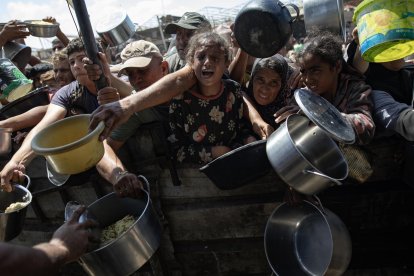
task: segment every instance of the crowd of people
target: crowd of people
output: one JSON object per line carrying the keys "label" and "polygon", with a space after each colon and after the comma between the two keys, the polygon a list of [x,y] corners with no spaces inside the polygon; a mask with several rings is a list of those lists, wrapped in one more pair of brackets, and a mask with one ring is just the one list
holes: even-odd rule
{"label": "crowd of people", "polygon": [[[236,148],[260,139],[266,139],[291,114],[298,112],[299,108],[293,97],[294,89],[306,88],[324,98],[340,111],[353,128],[356,139],[352,149],[356,152],[362,152],[372,170],[361,175],[350,173],[350,180],[364,182],[375,176],[376,166],[382,168],[374,146],[386,143],[393,157],[400,150],[400,158],[396,162],[401,169],[407,151],[403,150],[414,138],[413,91],[414,71],[410,69],[404,59],[383,63],[366,62],[361,57],[357,32],[353,32],[353,39],[344,50],[344,42],[337,36],[327,31],[315,30],[296,43],[291,41],[279,53],[267,58],[256,58],[243,51],[238,45],[230,25],[228,37],[218,34],[203,15],[193,12],[186,12],[178,22],[168,24],[164,31],[169,34],[175,34],[176,42],[174,51],[166,56],[152,42],[143,40],[130,41],[118,55],[122,63],[114,65],[103,53],[98,54],[103,68],[90,62],[86,56],[84,46],[80,38],[70,40],[59,30],[53,45],[54,54],[50,63],[31,56],[24,64],[17,63],[18,55],[8,57],[29,78],[33,80],[33,88],[47,87],[51,104],[34,107],[25,113],[0,121],[0,128],[11,128],[14,134],[23,129],[31,128],[27,135],[23,135],[21,145],[1,171],[0,176],[2,189],[12,191],[11,183],[20,179],[35,155],[31,148],[31,142],[34,136],[47,126],[65,117],[83,113],[92,114],[91,129],[101,121],[105,121],[105,128],[100,138],[104,142],[105,154],[96,167],[101,176],[113,185],[115,191],[119,196],[139,197],[142,184],[136,175],[127,171],[126,167],[119,159],[117,152],[131,136],[140,131],[142,125],[156,121],[165,125],[167,135],[161,139],[168,139],[174,160],[179,163],[190,162],[203,165]],[[22,44],[29,33],[19,21],[14,20],[7,23],[0,32],[0,47],[10,42]],[[61,259],[57,263],[62,264],[79,256],[83,252],[86,232],[67,242],[83,245]],[[29,250],[0,243],[0,256],[5,252],[15,252],[21,256],[29,254]],[[103,73],[109,85],[98,91],[94,83]],[[54,235],[65,238],[74,233],[61,230]],[[67,222],[80,231],[90,222],[79,225],[72,221]],[[57,262],[45,261],[44,266],[53,268]],[[41,251],[48,245],[39,245],[30,251]],[[2,271],[14,271],[2,261]],[[348,159],[349,147],[343,145],[344,154]],[[56,22],[55,18],[49,17],[45,21]],[[358,166],[358,161],[349,166]],[[62,250],[71,251],[72,247]]]}

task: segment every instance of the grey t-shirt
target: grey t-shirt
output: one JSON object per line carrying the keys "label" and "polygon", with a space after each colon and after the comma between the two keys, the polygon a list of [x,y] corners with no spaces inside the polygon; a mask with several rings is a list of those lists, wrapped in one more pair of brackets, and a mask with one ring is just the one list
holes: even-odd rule
{"label": "grey t-shirt", "polygon": [[66,116],[70,116],[78,114],[87,114],[91,113],[99,106],[98,102],[97,97],[88,91],[86,87],[80,85],[78,81],[74,81],[58,90],[52,99],[50,103],[66,108],[67,112]]}

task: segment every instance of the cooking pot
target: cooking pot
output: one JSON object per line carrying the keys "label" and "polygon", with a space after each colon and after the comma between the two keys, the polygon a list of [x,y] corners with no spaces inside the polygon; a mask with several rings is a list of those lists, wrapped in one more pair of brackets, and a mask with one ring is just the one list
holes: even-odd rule
{"label": "cooking pot", "polygon": [[346,27],[344,14],[343,9],[343,0],[303,0],[303,5],[305,28],[308,30],[313,27],[317,27],[319,29],[323,29],[328,30],[333,33],[339,35],[346,41]]}
{"label": "cooking pot", "polygon": [[[262,58],[269,57],[277,53],[288,41],[292,34],[292,22],[299,17],[299,10],[297,6],[293,4],[284,4],[277,0],[253,0],[249,2],[240,10],[235,19],[234,34],[241,48],[250,55],[255,57]],[[293,7],[296,12],[296,18],[292,18],[287,6]]]}
{"label": "cooking pot", "polygon": [[242,146],[231,151],[217,158],[211,162],[200,168],[200,171],[206,174],[213,183],[219,188],[223,190],[238,188],[251,181],[268,173],[271,168],[269,161],[266,154],[266,140],[260,140]]}
{"label": "cooking pot", "polygon": [[26,112],[34,107],[49,104],[48,89],[45,87],[41,87],[30,92],[24,96],[15,100],[8,104],[4,106],[0,109],[0,120],[9,118]]}
{"label": "cooking pot", "polygon": [[335,184],[341,185],[340,181],[346,178],[348,174],[348,166],[345,158],[336,143],[326,134],[324,130],[311,122],[308,118],[297,114],[294,114],[289,116],[283,124],[275,131],[270,136],[266,145],[266,152],[271,164],[280,177],[290,186],[296,190],[304,194],[311,195],[315,194]]}
{"label": "cooking pot", "polygon": [[[26,187],[17,184],[13,184],[13,192],[7,192],[0,189],[0,241],[8,241],[13,239],[20,234],[22,230],[27,210],[27,206],[31,203],[32,199],[32,194],[28,189],[30,185],[30,178],[26,175],[24,175],[26,180]],[[25,202],[26,204],[23,208],[14,211],[10,213],[4,213],[5,209],[11,204],[17,202]]]}
{"label": "cooking pot", "polygon": [[[135,223],[125,232],[115,240],[93,251],[87,253],[80,257],[79,262],[86,272],[91,275],[119,276],[130,275],[147,262],[159,246],[162,229],[160,223],[152,205],[149,193],[143,189],[143,198],[135,199],[126,197],[122,198],[113,193],[107,195],[99,199],[90,205],[87,209],[89,215],[97,220],[101,228],[103,228],[113,224],[127,215],[133,215],[136,219]],[[148,181],[142,176],[138,177],[144,181],[149,192],[149,187]]]}
{"label": "cooking pot", "polygon": [[11,129],[9,128],[0,128],[0,156],[4,155],[8,155],[11,152],[12,148]]}
{"label": "cooking pot", "polygon": [[135,32],[136,27],[129,17],[125,11],[117,11],[112,13],[100,21],[96,26],[96,31],[101,38],[108,43],[112,47],[119,45],[125,42],[132,37]]}
{"label": "cooking pot", "polygon": [[264,237],[265,254],[273,272],[277,275],[293,275],[297,276],[306,275],[318,276],[323,275],[342,275],[346,270],[350,262],[352,251],[351,239],[348,230],[340,218],[326,208],[320,209],[315,205],[307,201],[304,201],[298,204],[290,205],[283,203],[277,207],[269,218],[266,225]]}
{"label": "cooking pot", "polygon": [[60,120],[48,126],[39,132],[32,140],[31,146],[34,152],[44,156],[55,172],[62,174],[75,174],[80,173],[89,169],[97,164],[103,156],[104,150],[102,141],[99,141],[99,136],[104,128],[104,123],[100,122],[94,130],[89,131],[90,114],[81,114]]}

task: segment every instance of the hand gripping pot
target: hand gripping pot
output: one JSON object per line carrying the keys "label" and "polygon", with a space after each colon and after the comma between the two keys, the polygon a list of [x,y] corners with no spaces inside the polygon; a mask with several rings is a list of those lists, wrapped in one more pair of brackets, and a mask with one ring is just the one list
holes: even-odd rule
{"label": "hand gripping pot", "polygon": [[98,221],[101,228],[111,225],[127,215],[132,215],[136,220],[130,228],[115,240],[93,251],[87,253],[80,257],[79,263],[89,275],[122,276],[130,275],[146,263],[159,247],[162,229],[161,225],[155,212],[152,205],[149,193],[149,182],[142,176],[138,176],[143,181],[147,187],[148,192],[143,189],[143,198],[135,199],[126,197],[120,198],[114,193],[109,194],[99,199],[93,203],[87,208],[89,216],[94,218]]}
{"label": "hand gripping pot", "polygon": [[[32,194],[28,189],[30,185],[30,178],[26,175],[24,175],[27,183],[26,187],[17,184],[13,184],[14,189],[12,192],[0,191],[0,241],[9,241],[13,239],[21,233],[23,227],[27,209],[27,206],[31,203],[32,199]],[[3,213],[10,204],[20,202],[25,203],[20,206],[20,208],[9,213]]]}
{"label": "hand gripping pot", "polygon": [[331,186],[335,183],[341,185],[340,181],[346,178],[348,174],[348,165],[345,158],[332,137],[343,142],[351,143],[355,140],[355,135],[351,126],[342,116],[340,112],[327,101],[321,97],[307,90],[301,89],[295,90],[295,98],[302,110],[309,118],[296,114],[290,115],[286,120],[268,139],[266,146],[266,152],[271,164],[280,177],[290,186],[300,193],[311,195],[315,194]]}

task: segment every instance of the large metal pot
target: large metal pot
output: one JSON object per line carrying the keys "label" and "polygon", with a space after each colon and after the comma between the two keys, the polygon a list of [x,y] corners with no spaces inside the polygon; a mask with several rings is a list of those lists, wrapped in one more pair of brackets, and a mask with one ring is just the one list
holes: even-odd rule
{"label": "large metal pot", "polygon": [[304,194],[311,195],[315,194],[335,184],[341,185],[340,181],[346,178],[348,174],[348,166],[345,158],[337,145],[321,128],[314,124],[307,118],[298,114],[294,114],[289,116],[286,120],[268,139],[266,150],[267,155],[271,164],[280,177],[290,186],[296,190]]}
{"label": "large metal pot", "polygon": [[340,218],[326,208],[322,209],[307,201],[303,201],[302,203],[291,206],[284,202],[276,208],[268,220],[266,226],[264,238],[264,243],[266,256],[271,268],[276,275],[315,276],[326,275],[324,276],[342,275],[346,270],[350,262],[352,251],[351,239],[348,230]]}
{"label": "large metal pot", "polygon": [[4,155],[8,155],[11,151],[12,150],[12,146],[11,129],[9,128],[0,128],[0,156]]}
{"label": "large metal pot", "polygon": [[[241,48],[249,54],[255,57],[263,58],[271,56],[277,53],[288,41],[292,34],[292,23],[299,15],[299,10],[296,5],[290,4],[284,5],[283,3],[277,0],[252,0],[245,5],[239,12],[235,19],[234,34]],[[288,9],[287,6],[290,6],[294,8],[297,14],[295,19],[292,18]]]}
{"label": "large metal pot", "polygon": [[[20,234],[22,230],[27,210],[27,206],[31,203],[32,199],[32,194],[28,189],[30,185],[30,178],[25,174],[26,183],[26,187],[19,185],[13,185],[14,188],[12,192],[0,191],[0,241],[8,241],[13,239]],[[5,209],[11,204],[17,202],[24,202],[27,204],[22,208],[10,213],[4,213]]]}
{"label": "large metal pot", "polygon": [[[135,223],[125,232],[115,240],[93,251],[86,253],[80,258],[79,262],[87,273],[91,275],[120,276],[130,275],[146,263],[157,249],[160,243],[160,239],[162,230],[161,225],[151,203],[149,192],[143,191],[144,195],[143,199],[121,198],[114,193],[109,194],[99,199],[90,205],[87,210],[89,215],[98,221],[101,228],[109,226],[127,215],[133,215],[136,219]],[[144,177],[140,177],[148,186],[148,183]]]}
{"label": "large metal pot", "polygon": [[119,12],[114,12],[109,16],[99,22],[96,26],[96,30],[99,36],[111,46],[113,47],[121,44],[127,41],[135,32],[136,27],[127,14],[123,11],[117,11]]}
{"label": "large metal pot", "polygon": [[305,24],[305,28],[308,30],[314,27],[321,29],[325,29],[330,31],[335,34],[340,35],[346,41],[346,26],[345,21],[343,4],[343,0],[303,0],[304,20]]}

